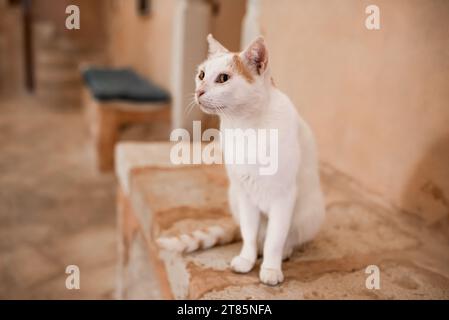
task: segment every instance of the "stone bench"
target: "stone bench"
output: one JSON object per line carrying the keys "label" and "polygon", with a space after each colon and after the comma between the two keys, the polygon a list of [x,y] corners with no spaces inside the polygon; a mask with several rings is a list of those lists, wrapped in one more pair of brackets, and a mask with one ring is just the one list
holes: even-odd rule
{"label": "stone bench", "polygon": [[[321,170],[323,186],[327,202],[327,220],[316,239],[295,253],[292,258],[283,265],[285,282],[279,286],[271,287],[261,284],[258,278],[259,262],[254,270],[244,275],[231,272],[229,266],[230,259],[238,253],[241,243],[235,243],[187,254],[174,253],[159,249],[154,241],[161,235],[175,235],[218,223],[226,224],[233,223],[230,217],[226,198],[227,178],[222,166],[173,166],[169,160],[170,143],[149,144],[129,143],[120,143],[116,150],[118,186],[119,274],[117,284],[117,297],[124,299],[423,299],[449,299],[449,254],[447,240],[421,224],[416,218],[390,206],[385,200],[366,191],[354,180],[323,163]],[[365,269],[371,265],[379,266],[380,273],[380,289],[367,289]]]}
{"label": "stone bench", "polygon": [[85,81],[82,95],[83,105],[95,151],[97,166],[99,170],[104,172],[112,170],[114,166],[114,147],[119,138],[120,130],[128,125],[144,123],[152,123],[160,121],[168,122],[170,118],[170,106],[168,94],[158,87],[127,69],[100,69],[96,70],[83,65],[82,70]]}

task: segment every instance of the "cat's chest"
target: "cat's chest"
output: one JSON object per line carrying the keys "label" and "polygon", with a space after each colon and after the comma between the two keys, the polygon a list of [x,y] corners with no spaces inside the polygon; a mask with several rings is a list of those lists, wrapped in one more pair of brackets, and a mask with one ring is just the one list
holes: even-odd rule
{"label": "cat's chest", "polygon": [[266,210],[271,202],[271,198],[275,196],[279,189],[275,186],[277,185],[275,176],[263,176],[259,174],[258,167],[257,165],[227,165],[228,175],[232,183],[239,186],[240,190],[244,191],[249,196],[253,203],[257,205],[262,210]]}
{"label": "cat's chest", "polygon": [[259,166],[255,165],[249,165],[241,164],[237,165],[233,164],[228,164],[227,167],[230,178],[234,180],[233,182],[237,182],[243,187],[248,190],[258,185],[261,185],[266,179],[260,176],[259,171]]}

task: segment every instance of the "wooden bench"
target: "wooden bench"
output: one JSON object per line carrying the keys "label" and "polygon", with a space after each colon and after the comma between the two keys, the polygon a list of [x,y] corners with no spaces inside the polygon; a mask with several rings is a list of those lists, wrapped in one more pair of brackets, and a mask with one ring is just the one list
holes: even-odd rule
{"label": "wooden bench", "polygon": [[128,125],[144,123],[152,123],[161,121],[166,122],[170,122],[170,104],[168,98],[148,103],[144,97],[139,101],[132,100],[128,95],[117,96],[119,98],[110,98],[106,99],[102,96],[99,97],[90,87],[87,82],[83,89],[83,104],[90,132],[95,150],[96,161],[98,169],[103,172],[112,170],[114,166],[114,147],[119,139],[121,129]]}

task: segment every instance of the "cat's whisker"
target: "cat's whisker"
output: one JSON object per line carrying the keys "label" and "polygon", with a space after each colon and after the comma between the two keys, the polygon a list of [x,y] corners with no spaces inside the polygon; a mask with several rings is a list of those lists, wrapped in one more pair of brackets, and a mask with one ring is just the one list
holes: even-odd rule
{"label": "cat's whisker", "polygon": [[227,112],[225,107],[221,106],[219,107],[221,111],[225,117],[228,121],[233,122],[233,117]]}
{"label": "cat's whisker", "polygon": [[192,99],[189,103],[188,106],[189,107],[196,103],[196,101]]}
{"label": "cat's whisker", "polygon": [[186,112],[185,114],[186,116],[190,115],[190,114],[193,110],[195,106],[195,104],[192,104]]}
{"label": "cat's whisker", "polygon": [[196,102],[193,98],[192,100],[185,109],[184,111],[185,115],[189,115],[191,111],[192,111],[196,104]]}
{"label": "cat's whisker", "polygon": [[188,114],[188,110],[189,110],[192,104],[192,102],[190,102],[184,109],[184,114]]}
{"label": "cat's whisker", "polygon": [[194,100],[196,95],[195,93],[187,93],[189,94],[185,94],[184,98],[188,99],[190,101]]}
{"label": "cat's whisker", "polygon": [[234,123],[234,117],[231,112],[228,112],[228,114],[232,122],[233,121]]}
{"label": "cat's whisker", "polygon": [[229,119],[227,115],[224,111],[219,105],[218,108],[220,111],[220,112],[226,120],[230,120]]}
{"label": "cat's whisker", "polygon": [[225,119],[231,122],[232,120],[232,119],[227,112],[226,112],[224,107],[222,106],[218,106],[219,109],[223,115]]}

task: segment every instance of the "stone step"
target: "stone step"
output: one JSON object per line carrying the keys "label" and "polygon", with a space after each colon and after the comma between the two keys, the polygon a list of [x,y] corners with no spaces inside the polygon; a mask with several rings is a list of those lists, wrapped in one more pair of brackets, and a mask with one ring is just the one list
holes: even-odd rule
{"label": "stone step", "polygon": [[[171,144],[146,144],[120,143],[116,149],[116,173],[119,183],[118,211],[119,233],[119,282],[117,296],[123,298],[229,299],[449,299],[449,272],[447,265],[449,254],[446,243],[430,228],[426,229],[411,215],[391,205],[385,200],[363,188],[359,183],[328,165],[321,165],[322,184],[326,201],[327,214],[326,221],[317,237],[310,243],[295,251],[292,257],[283,263],[285,282],[275,287],[266,286],[259,281],[260,258],[253,270],[246,274],[237,274],[230,271],[229,262],[240,251],[241,243],[230,244],[186,254],[159,249],[155,241],[161,235],[177,236],[212,225],[229,223],[230,219],[226,197],[227,191],[227,180],[225,169],[219,166],[191,165],[175,166],[170,161]],[[367,266],[379,267],[381,290],[372,289],[367,285],[370,274],[366,274]],[[138,247],[144,254],[136,254]]]}
{"label": "stone step", "polygon": [[56,36],[56,29],[53,23],[41,21],[33,24],[33,34],[39,42],[40,41],[49,41],[53,40]]}
{"label": "stone step", "polygon": [[90,54],[94,50],[90,46],[74,40],[67,37],[58,35],[51,39],[45,39],[41,40],[36,37],[34,44],[36,51],[57,51],[62,52],[66,54],[78,57],[82,57]]}
{"label": "stone step", "polygon": [[73,69],[77,69],[78,63],[77,56],[73,54],[65,52],[61,50],[38,50],[35,56],[36,60],[35,63],[39,68],[43,68],[44,66],[53,67],[68,67]]}
{"label": "stone step", "polygon": [[36,98],[39,99],[40,103],[48,107],[59,110],[74,109],[79,109],[81,105],[80,93],[72,93],[74,94],[63,93],[57,94],[39,91],[36,91]]}
{"label": "stone step", "polygon": [[63,52],[63,53],[76,56],[85,54],[91,51],[91,48],[87,45],[63,35],[57,33],[55,28],[53,24],[48,22],[39,22],[34,25],[33,33],[34,41],[34,47],[37,52],[42,50]]}
{"label": "stone step", "polygon": [[52,88],[58,88],[66,86],[79,86],[82,84],[82,80],[81,75],[78,69],[71,66],[69,67],[63,67],[59,66],[51,67],[45,67],[36,66],[36,82],[38,87],[48,86]]}
{"label": "stone step", "polygon": [[55,89],[48,87],[43,87],[37,88],[36,92],[43,97],[49,97],[53,96],[58,97],[64,97],[74,99],[80,99],[81,92],[82,88],[81,86],[65,86],[67,87],[62,87]]}
{"label": "stone step", "polygon": [[52,86],[48,85],[41,86],[36,86],[36,92],[41,95],[47,97],[55,96],[59,97],[63,97],[80,100],[82,98],[78,95],[80,95],[82,91],[82,86],[76,85],[56,85]]}

